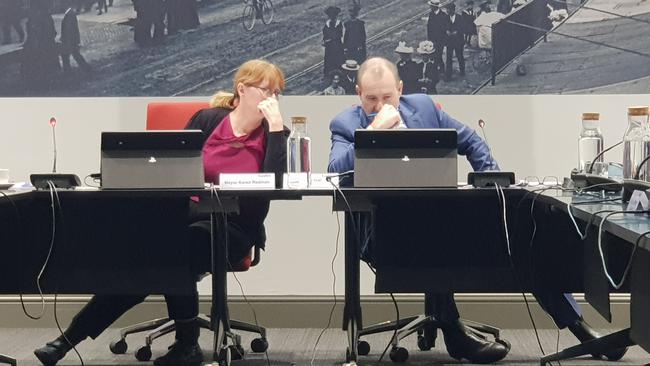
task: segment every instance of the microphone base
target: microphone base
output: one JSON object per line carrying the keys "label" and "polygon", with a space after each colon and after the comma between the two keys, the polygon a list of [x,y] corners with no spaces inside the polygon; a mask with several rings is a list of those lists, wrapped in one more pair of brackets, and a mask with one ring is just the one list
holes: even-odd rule
{"label": "microphone base", "polygon": [[643,181],[632,179],[625,179],[623,183],[623,191],[622,198],[623,202],[628,203],[634,191],[637,190],[646,192],[650,187],[650,182]]}
{"label": "microphone base", "polygon": [[51,181],[56,188],[66,189],[70,189],[81,185],[80,178],[75,174],[68,174],[49,173],[45,174],[30,174],[30,180],[33,186],[37,189],[41,189],[45,190],[50,188],[48,182]]}
{"label": "microphone base", "polygon": [[587,188],[588,191],[601,191],[620,192],[623,186],[620,181],[615,180],[610,178],[599,175],[594,174],[571,172],[571,179],[574,183],[574,187],[577,189],[583,189]]}
{"label": "microphone base", "polygon": [[467,180],[469,184],[477,188],[481,188],[493,186],[497,185],[501,187],[508,187],[515,183],[515,177],[514,172],[488,171],[480,171],[478,172],[469,172],[468,175]]}

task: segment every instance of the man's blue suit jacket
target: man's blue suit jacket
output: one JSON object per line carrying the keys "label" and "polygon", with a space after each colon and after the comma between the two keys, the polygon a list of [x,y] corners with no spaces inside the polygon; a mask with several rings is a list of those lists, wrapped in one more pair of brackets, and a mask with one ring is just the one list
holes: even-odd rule
{"label": "man's blue suit jacket", "polygon": [[[452,128],[458,131],[458,154],[466,156],[474,170],[498,170],[498,165],[491,156],[488,145],[476,133],[473,129],[457,121],[436,107],[431,98],[423,94],[413,94],[400,97],[399,111],[403,121],[408,128]],[[343,172],[354,169],[354,130],[359,129],[366,129],[370,122],[360,105],[349,108],[338,114],[330,123],[330,127],[332,143],[329,160],[328,172]]]}

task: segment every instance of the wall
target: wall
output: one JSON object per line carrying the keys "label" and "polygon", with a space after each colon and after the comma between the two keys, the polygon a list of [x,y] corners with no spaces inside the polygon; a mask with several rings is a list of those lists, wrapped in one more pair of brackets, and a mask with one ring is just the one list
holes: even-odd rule
{"label": "wall", "polygon": [[[564,177],[576,165],[580,115],[584,111],[600,112],[606,146],[620,140],[626,126],[626,106],[650,104],[650,95],[539,95],[535,96],[442,96],[435,98],[449,114],[475,128],[478,118],[486,120],[486,133],[494,154],[502,169],[514,171],[519,179],[532,175]],[[138,98],[0,99],[0,110],[3,117],[0,133],[0,168],[10,168],[13,181],[26,181],[31,172],[50,172],[52,165],[52,144],[48,121],[51,116],[57,117],[58,171],[76,173],[82,178],[91,173],[99,171],[99,144],[101,131],[144,130],[146,104],[150,101],[167,99]],[[332,293],[333,276],[330,267],[334,253],[337,230],[336,216],[331,213],[331,200],[326,198],[307,198],[302,201],[274,202],[267,221],[268,251],[263,254],[262,265],[255,270],[237,275],[247,295],[327,295]],[[328,127],[329,120],[338,111],[357,102],[357,97],[284,97],[281,102],[285,119],[293,115],[308,116],[308,130],[313,142],[313,165],[317,172],[326,170],[330,142]],[[336,293],[343,294],[343,261],[341,240],[334,268],[337,276]],[[368,270],[362,268],[362,294],[373,294],[373,282]],[[459,167],[459,179],[464,181],[469,166],[462,158]],[[621,161],[621,149],[616,149],[606,155],[608,161]],[[229,289],[231,294],[241,294],[240,289],[231,275]],[[200,285],[202,294],[209,293],[209,283],[205,281]]]}

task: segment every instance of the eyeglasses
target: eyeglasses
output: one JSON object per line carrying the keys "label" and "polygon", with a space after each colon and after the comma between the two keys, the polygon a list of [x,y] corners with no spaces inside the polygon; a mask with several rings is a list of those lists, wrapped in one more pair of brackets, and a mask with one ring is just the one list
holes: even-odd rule
{"label": "eyeglasses", "polygon": [[274,97],[277,99],[279,98],[281,94],[281,90],[277,89],[272,90],[272,89],[251,85],[251,87],[253,87],[257,89],[262,92],[262,94],[266,97]]}

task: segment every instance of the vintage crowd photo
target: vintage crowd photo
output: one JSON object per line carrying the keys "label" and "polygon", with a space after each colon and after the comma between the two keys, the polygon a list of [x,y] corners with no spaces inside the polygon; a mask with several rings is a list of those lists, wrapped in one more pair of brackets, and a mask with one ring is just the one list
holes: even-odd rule
{"label": "vintage crowd photo", "polygon": [[354,94],[356,71],[367,57],[381,56],[395,62],[404,83],[404,93],[451,94],[499,94],[646,93],[650,91],[650,44],[643,35],[650,29],[650,3],[633,0],[319,0],[0,0],[0,97],[82,97],[177,96],[208,95],[220,89],[228,89],[237,66],[248,59],[263,58],[281,66],[286,75],[285,95],[337,95]]}

